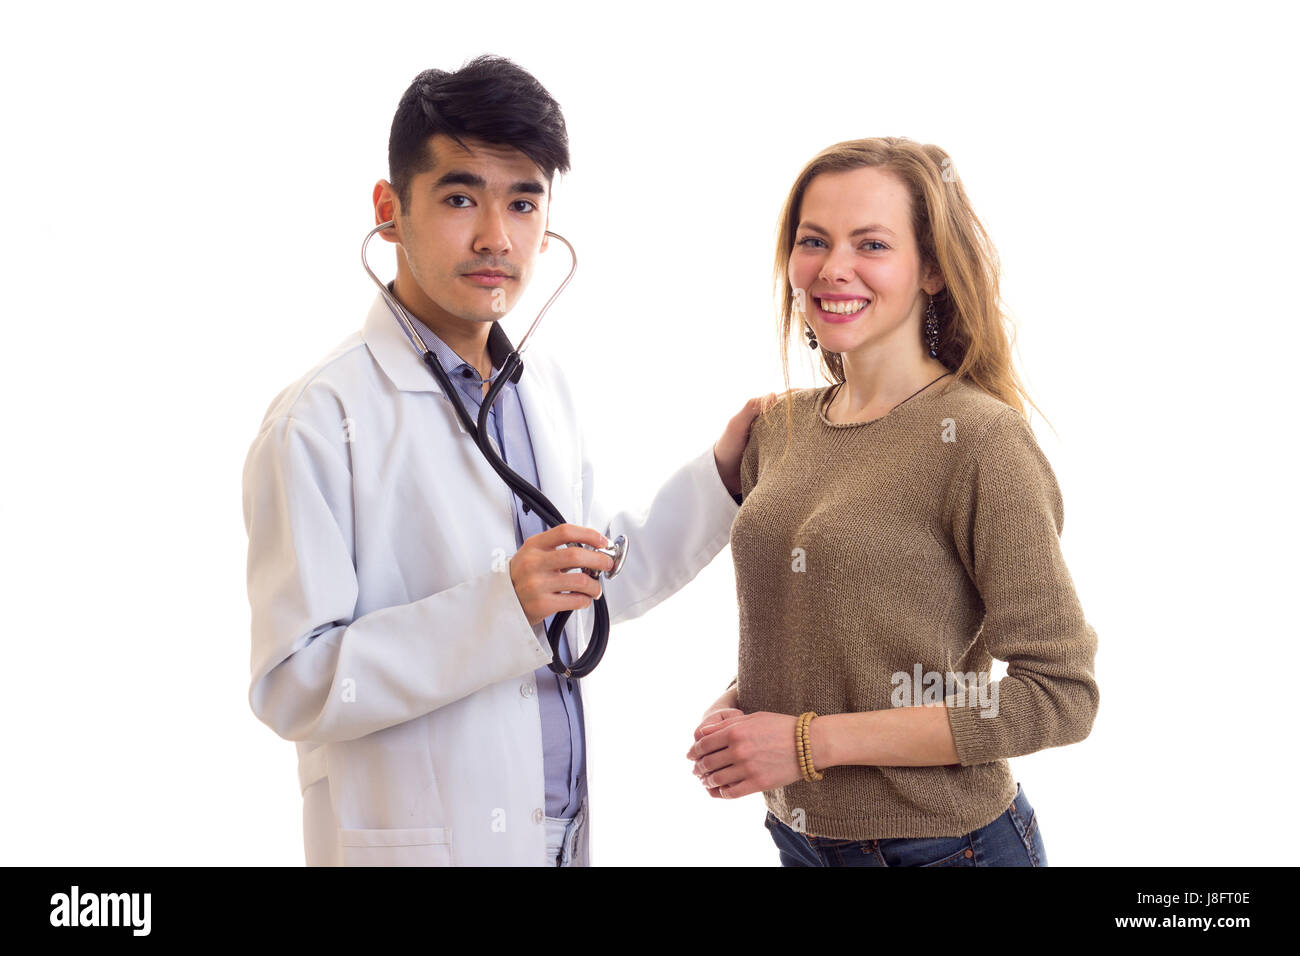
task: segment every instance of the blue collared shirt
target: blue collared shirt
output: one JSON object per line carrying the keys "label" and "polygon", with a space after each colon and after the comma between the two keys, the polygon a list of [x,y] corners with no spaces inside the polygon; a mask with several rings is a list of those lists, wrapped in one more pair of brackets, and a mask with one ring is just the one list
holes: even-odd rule
{"label": "blue collared shirt", "polygon": [[[543,665],[535,671],[541,716],[545,781],[545,815],[566,820],[578,813],[585,785],[584,727],[579,681],[562,677]],[[488,423],[502,458],[514,471],[536,487],[538,478],[529,431],[514,381],[507,382],[489,413]],[[415,327],[459,391],[471,419],[476,421],[484,394],[482,378],[474,366],[464,360],[412,315]],[[526,539],[547,530],[541,518],[512,494],[517,547]],[[565,665],[572,663],[569,638],[570,623],[565,626],[560,648],[560,659]],[[494,376],[505,358],[492,355]],[[553,616],[546,618],[542,625],[548,630]]]}

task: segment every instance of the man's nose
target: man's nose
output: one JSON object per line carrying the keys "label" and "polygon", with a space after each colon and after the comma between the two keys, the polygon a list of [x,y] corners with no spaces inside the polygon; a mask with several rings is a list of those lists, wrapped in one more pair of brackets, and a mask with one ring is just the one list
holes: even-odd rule
{"label": "man's nose", "polygon": [[480,215],[474,243],[474,251],[479,254],[496,255],[506,255],[512,249],[504,218],[500,212],[485,208]]}

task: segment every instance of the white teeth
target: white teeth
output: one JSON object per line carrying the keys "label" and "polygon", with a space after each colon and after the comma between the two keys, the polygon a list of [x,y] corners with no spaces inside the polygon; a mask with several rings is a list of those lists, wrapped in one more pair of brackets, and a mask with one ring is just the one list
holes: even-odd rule
{"label": "white teeth", "polygon": [[860,310],[867,304],[867,300],[863,299],[855,299],[837,301],[819,300],[820,307],[827,312],[837,314],[851,314]]}

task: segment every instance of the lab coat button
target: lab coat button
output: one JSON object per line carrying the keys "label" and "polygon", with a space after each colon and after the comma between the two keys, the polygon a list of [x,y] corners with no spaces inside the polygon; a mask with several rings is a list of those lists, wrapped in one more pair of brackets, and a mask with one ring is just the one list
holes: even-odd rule
{"label": "lab coat button", "polygon": [[522,697],[528,698],[532,696],[534,692],[534,687],[530,682],[526,682],[521,685],[520,690]]}
{"label": "lab coat button", "polygon": [[544,817],[543,811],[539,808],[533,810],[532,819],[535,824],[542,824]]}

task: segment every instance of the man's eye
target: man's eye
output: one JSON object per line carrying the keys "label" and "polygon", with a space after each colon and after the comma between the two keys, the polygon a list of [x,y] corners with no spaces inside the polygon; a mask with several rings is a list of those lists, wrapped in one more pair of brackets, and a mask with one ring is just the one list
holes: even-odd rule
{"label": "man's eye", "polygon": [[448,203],[452,204],[454,208],[465,208],[465,205],[455,203],[455,200],[465,200],[466,205],[473,202],[469,197],[462,194],[456,194],[449,197],[445,201]]}
{"label": "man's eye", "polygon": [[517,210],[521,212],[530,212],[535,210],[538,208],[536,204],[529,200],[517,200],[511,205],[523,205],[529,208]]}

